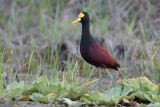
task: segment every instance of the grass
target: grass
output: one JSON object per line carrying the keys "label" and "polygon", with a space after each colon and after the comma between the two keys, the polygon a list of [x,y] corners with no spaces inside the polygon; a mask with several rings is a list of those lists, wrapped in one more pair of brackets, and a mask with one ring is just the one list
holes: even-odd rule
{"label": "grass", "polygon": [[[3,79],[2,75],[4,74],[2,71],[2,64],[4,52],[4,49],[2,54],[1,52],[1,54],[0,67],[0,75],[1,73],[0,78],[0,89],[3,90]],[[2,96],[2,91],[1,94]]]}
{"label": "grass", "polygon": [[[0,86],[3,90],[3,83],[8,84],[16,79],[16,74],[19,75],[20,80],[24,80],[24,78],[29,82],[42,75],[48,75],[48,79],[56,78],[63,82],[66,81],[73,85],[76,83],[81,86],[81,85],[85,84],[88,89],[93,85],[89,84],[95,82],[98,78],[96,69],[82,60],[79,51],[79,43],[81,32],[81,24],[72,25],[71,23],[84,8],[90,13],[91,23],[91,32],[95,38],[105,46],[112,55],[121,64],[124,78],[142,76],[146,76],[156,83],[160,82],[159,74],[160,72],[160,58],[159,54],[160,50],[160,41],[156,35],[155,35],[160,27],[157,23],[151,23],[159,17],[155,15],[160,13],[156,10],[159,7],[154,3],[148,0],[141,0],[141,7],[139,4],[140,0],[131,1],[123,0],[107,1],[103,0],[97,1],[81,1],[75,0],[71,1],[63,0],[50,0],[43,2],[31,1],[25,0],[21,1],[19,0],[7,2],[3,0],[0,3],[0,34],[1,38],[0,57],[0,74],[6,72],[8,78],[15,78],[10,80],[10,82],[2,82],[1,80],[8,81],[1,75],[0,76]],[[115,78],[114,87],[119,78],[113,73]],[[105,81],[109,78],[104,72]],[[104,92],[107,88],[106,83],[103,89]],[[16,71],[13,77],[9,74],[13,74],[14,69]],[[63,45],[64,43],[67,48],[63,50]],[[21,75],[25,73],[25,78]],[[109,39],[112,42],[108,42]],[[14,67],[15,64],[18,67]]]}

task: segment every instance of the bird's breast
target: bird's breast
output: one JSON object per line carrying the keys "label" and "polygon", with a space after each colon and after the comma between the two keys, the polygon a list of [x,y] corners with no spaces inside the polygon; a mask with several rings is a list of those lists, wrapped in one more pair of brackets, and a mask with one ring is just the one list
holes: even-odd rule
{"label": "bird's breast", "polygon": [[88,48],[80,47],[80,52],[83,59],[88,62],[90,60],[89,53],[89,49]]}
{"label": "bird's breast", "polygon": [[[90,64],[96,66],[94,67],[99,67],[99,63],[97,63],[97,61],[93,59],[92,55],[93,57],[94,53],[95,52],[92,52],[91,48],[92,50],[92,45],[89,47],[80,47],[80,52],[83,59]],[[96,58],[96,53],[95,56]],[[93,45],[94,47],[94,44]]]}
{"label": "bird's breast", "polygon": [[93,62],[91,57],[90,56],[89,48],[87,48],[81,47],[80,50],[81,55],[84,60],[90,64],[94,65],[93,64]]}

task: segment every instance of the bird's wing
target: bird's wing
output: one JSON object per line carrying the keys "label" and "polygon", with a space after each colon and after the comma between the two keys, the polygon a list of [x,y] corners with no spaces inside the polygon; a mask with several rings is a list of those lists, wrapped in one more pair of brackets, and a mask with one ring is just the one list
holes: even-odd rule
{"label": "bird's wing", "polygon": [[106,67],[110,67],[109,68],[113,66],[115,62],[114,60],[109,54],[106,50],[105,48],[104,48],[96,42],[95,44],[94,42],[94,44],[90,46],[89,51],[90,55],[89,53],[90,57],[90,58],[95,64],[96,65],[100,65],[106,68]]}

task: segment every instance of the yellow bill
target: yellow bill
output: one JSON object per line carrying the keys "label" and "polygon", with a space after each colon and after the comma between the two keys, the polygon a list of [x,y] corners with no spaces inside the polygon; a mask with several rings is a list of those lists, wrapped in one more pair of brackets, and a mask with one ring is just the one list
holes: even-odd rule
{"label": "yellow bill", "polygon": [[77,18],[76,20],[71,23],[73,24],[79,22],[79,20]]}
{"label": "yellow bill", "polygon": [[73,24],[81,21],[81,17],[82,19],[85,15],[81,12],[78,16],[78,17],[79,18],[72,22],[72,24]]}

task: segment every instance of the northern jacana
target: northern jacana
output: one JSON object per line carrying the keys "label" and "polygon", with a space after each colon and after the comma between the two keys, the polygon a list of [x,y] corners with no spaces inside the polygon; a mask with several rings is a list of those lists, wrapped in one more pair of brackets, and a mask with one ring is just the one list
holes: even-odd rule
{"label": "northern jacana", "polygon": [[78,17],[79,18],[71,23],[73,24],[79,22],[83,23],[82,24],[82,33],[80,45],[80,52],[83,59],[90,64],[95,66],[99,71],[99,74],[100,78],[93,87],[90,91],[91,91],[100,83],[102,79],[102,75],[100,71],[100,69],[106,69],[106,70],[108,73],[111,79],[109,85],[109,87],[107,91],[108,93],[110,89],[112,84],[113,78],[113,77],[110,73],[106,68],[115,69],[113,70],[118,70],[118,69],[120,66],[120,64],[113,59],[109,54],[106,49],[96,42],[92,36],[91,37],[90,29],[90,25],[89,14],[86,12],[81,12]]}

